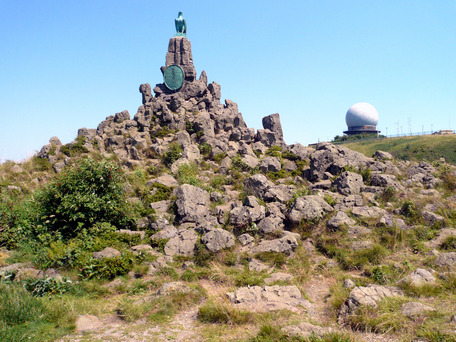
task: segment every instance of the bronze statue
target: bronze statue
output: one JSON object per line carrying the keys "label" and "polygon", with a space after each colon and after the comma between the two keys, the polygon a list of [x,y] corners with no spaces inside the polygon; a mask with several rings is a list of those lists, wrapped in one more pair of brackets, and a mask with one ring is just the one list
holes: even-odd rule
{"label": "bronze statue", "polygon": [[181,12],[178,13],[178,17],[176,20],[175,18],[176,35],[174,36],[186,36],[187,27],[185,19],[183,17],[183,13]]}

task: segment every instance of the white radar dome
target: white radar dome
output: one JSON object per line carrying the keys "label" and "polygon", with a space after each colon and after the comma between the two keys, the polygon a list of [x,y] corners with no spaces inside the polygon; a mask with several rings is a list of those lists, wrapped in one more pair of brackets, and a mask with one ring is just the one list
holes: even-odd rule
{"label": "white radar dome", "polygon": [[367,125],[376,126],[378,122],[378,112],[375,107],[368,103],[362,102],[355,104],[349,108],[346,114],[346,123],[348,127],[366,126]]}

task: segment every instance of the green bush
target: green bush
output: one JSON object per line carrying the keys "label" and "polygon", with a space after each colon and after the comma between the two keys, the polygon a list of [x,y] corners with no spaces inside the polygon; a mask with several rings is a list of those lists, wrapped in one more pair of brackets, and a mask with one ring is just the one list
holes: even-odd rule
{"label": "green bush", "polygon": [[83,153],[88,153],[89,151],[85,146],[84,148],[85,141],[85,137],[81,135],[77,136],[74,143],[72,143],[61,146],[60,151],[66,155],[70,157],[78,156],[79,155]]}
{"label": "green bush", "polygon": [[34,296],[37,297],[42,297],[45,295],[49,295],[62,294],[72,290],[73,286],[73,282],[69,278],[65,278],[61,280],[54,278],[47,277],[42,279],[37,279],[29,278],[25,280],[24,284],[24,288]]}
{"label": "green bush", "polygon": [[440,248],[440,249],[447,250],[456,250],[456,236],[452,235],[450,236],[449,236],[441,243]]}
{"label": "green bush", "polygon": [[82,268],[78,276],[83,279],[91,279],[95,278],[100,279],[112,279],[118,276],[126,274],[133,268],[134,262],[133,258],[126,256],[122,256],[118,257],[110,257],[97,260],[96,259],[92,260],[90,264]]}
{"label": "green bush", "polygon": [[183,152],[182,148],[179,143],[174,142],[169,145],[168,150],[164,155],[163,157],[163,161],[168,168],[171,164],[172,164],[177,160],[181,158]]}
{"label": "green bush", "polygon": [[133,223],[125,200],[123,186],[124,179],[122,170],[118,165],[105,161],[97,162],[90,158],[85,158],[66,170],[41,191],[36,194],[34,201],[39,216],[37,224],[43,227],[43,231],[58,235],[65,239],[73,238],[83,230],[92,227],[95,223],[102,222],[110,223],[119,227],[130,227]]}

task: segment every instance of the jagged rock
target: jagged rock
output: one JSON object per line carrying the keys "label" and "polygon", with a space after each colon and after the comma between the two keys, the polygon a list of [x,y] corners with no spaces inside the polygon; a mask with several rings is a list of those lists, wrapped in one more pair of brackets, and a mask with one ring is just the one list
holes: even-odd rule
{"label": "jagged rock", "polygon": [[116,249],[110,247],[106,247],[101,251],[92,253],[92,257],[95,259],[99,259],[108,258],[117,257],[121,256],[121,253]]}
{"label": "jagged rock", "polygon": [[401,307],[401,311],[403,315],[409,317],[410,319],[414,319],[415,317],[420,316],[428,312],[436,311],[433,307],[417,302],[410,302],[403,304]]}
{"label": "jagged rock", "polygon": [[174,226],[170,225],[168,225],[163,229],[156,233],[151,236],[150,239],[153,241],[157,241],[165,239],[170,239],[176,236],[178,232],[178,231]]}
{"label": "jagged rock", "polygon": [[127,120],[130,120],[130,115],[128,111],[126,110],[123,111],[115,114],[114,118],[114,122],[119,123],[123,122]]}
{"label": "jagged rock", "polygon": [[235,244],[235,238],[233,234],[223,229],[218,228],[213,230],[212,230],[202,236],[201,240],[208,250],[212,252],[217,252],[224,249],[233,247]]}
{"label": "jagged rock", "polygon": [[310,155],[310,167],[308,177],[310,181],[317,181],[327,179],[332,175],[337,175],[341,173],[344,167],[349,166],[357,168],[365,168],[373,159],[368,158],[358,152],[352,151],[343,146],[337,146],[330,143],[319,143],[317,146],[316,151]]}
{"label": "jagged rock", "polygon": [[308,195],[310,196],[298,197],[288,212],[288,218],[291,222],[295,224],[299,224],[303,220],[313,220],[322,218],[324,214],[328,212],[332,212],[334,209],[320,197],[316,195]]}
{"label": "jagged rock", "polygon": [[275,252],[287,254],[290,254],[298,245],[297,241],[295,237],[291,235],[287,235],[278,239],[270,240],[265,240],[261,241],[258,245],[251,249],[251,253],[254,254],[264,252]]}
{"label": "jagged rock", "polygon": [[267,172],[276,172],[281,170],[281,163],[279,158],[271,156],[267,156],[261,161],[260,168],[261,171],[266,173]]}
{"label": "jagged rock", "polygon": [[255,240],[252,236],[246,233],[237,237],[237,238],[243,247],[249,244],[254,242]]}
{"label": "jagged rock", "polygon": [[396,176],[395,175],[383,174],[375,174],[371,176],[370,182],[372,186],[387,187],[392,187],[396,189],[396,190],[400,190],[403,189],[403,185],[402,187],[396,180]]}
{"label": "jagged rock", "polygon": [[365,207],[354,207],[352,210],[352,214],[357,217],[364,218],[379,218],[384,215],[388,213],[384,209],[377,207],[369,207],[363,206]]}
{"label": "jagged rock", "polygon": [[[184,72],[186,83],[187,84],[195,83],[196,75],[196,71],[194,67],[193,62],[191,46],[191,42],[185,37],[174,37],[169,40],[168,51],[166,55],[166,67],[175,64],[181,66]],[[204,84],[203,82],[200,83]]]}
{"label": "jagged rock", "polygon": [[212,82],[207,87],[213,98],[214,99],[218,101],[220,101],[221,97],[221,87],[218,83],[214,82]]}
{"label": "jagged rock", "polygon": [[371,248],[373,245],[371,241],[367,240],[363,241],[353,241],[351,244],[351,248],[353,251],[357,251]]}
{"label": "jagged rock", "polygon": [[177,217],[181,223],[186,222],[200,222],[202,218],[207,217],[209,213],[210,197],[208,192],[198,187],[191,185],[187,184],[183,184],[177,188],[176,194],[177,198],[175,203],[176,209]]}
{"label": "jagged rock", "polygon": [[452,228],[445,228],[441,230],[440,229],[438,237],[430,241],[426,242],[425,243],[425,244],[428,248],[433,249],[440,247],[445,240],[449,237],[451,236],[455,236],[456,238],[456,229]]}
{"label": "jagged rock", "polygon": [[289,145],[286,147],[288,151],[296,155],[300,160],[304,160],[307,159],[314,150],[313,148],[309,147],[305,147],[299,143],[297,143],[295,144]]}
{"label": "jagged rock", "polygon": [[257,132],[256,141],[258,141],[269,147],[272,146],[285,146],[285,142],[283,140],[283,133],[280,121],[280,116],[277,112],[276,114],[272,114],[263,118],[262,123],[264,130],[258,130]]}
{"label": "jagged rock", "polygon": [[15,278],[14,279],[15,281],[24,280],[30,278],[32,278],[41,279],[45,277],[45,273],[41,270],[31,267],[24,267],[26,268],[21,268],[17,269]]}
{"label": "jagged rock", "polygon": [[[362,196],[358,194],[354,194],[356,195],[350,195],[340,198],[338,198],[335,206],[334,207],[335,209],[340,211],[344,211],[348,209],[352,209],[355,207],[360,207],[365,205],[364,200]],[[335,194],[331,195],[334,196]]]}
{"label": "jagged rock", "polygon": [[168,210],[171,206],[172,205],[172,201],[170,200],[164,200],[155,202],[149,204],[150,208],[154,209],[157,213],[166,214]]}
{"label": "jagged rock", "polygon": [[178,281],[176,282],[172,282],[164,283],[161,288],[157,291],[157,295],[161,296],[166,295],[170,295],[176,293],[181,293],[185,294],[191,292],[191,289],[186,285],[182,282]]}
{"label": "jagged rock", "polygon": [[61,162],[58,162],[53,165],[53,169],[55,173],[59,173],[62,172],[65,167],[65,162],[63,161],[59,161]]}
{"label": "jagged rock", "polygon": [[293,278],[293,276],[287,273],[281,272],[275,272],[277,273],[272,273],[270,277],[264,279],[265,283],[269,285],[270,284],[276,282],[288,282],[292,280]]}
{"label": "jagged rock", "polygon": [[284,327],[280,330],[287,336],[290,336],[304,338],[314,337],[316,336],[321,337],[326,334],[330,333],[334,331],[331,327],[325,327],[317,326],[307,322],[303,322],[298,325],[293,325]]}
{"label": "jagged rock", "polygon": [[424,220],[427,225],[431,226],[436,224],[443,225],[445,224],[445,218],[442,216],[429,211],[423,211],[422,214],[422,216]]}
{"label": "jagged rock", "polygon": [[199,238],[196,232],[192,229],[188,229],[178,233],[175,237],[171,238],[166,244],[164,248],[165,255],[170,256],[178,255],[189,256],[193,256],[194,254],[195,245]]}
{"label": "jagged rock", "polygon": [[294,285],[288,286],[276,286],[266,286],[262,287],[258,286],[242,287],[233,292],[229,292],[226,294],[229,300],[238,307],[245,308],[251,311],[258,312],[268,312],[274,310],[281,310],[286,309],[297,312],[296,307],[299,306],[309,307],[310,303],[303,298],[298,288]]}
{"label": "jagged rock", "polygon": [[243,206],[235,207],[230,211],[229,216],[230,223],[237,227],[244,227],[251,224],[259,221],[265,217],[266,212],[265,207],[260,205],[256,197],[252,196],[248,196],[245,200]]}
{"label": "jagged rock", "polygon": [[264,271],[270,271],[271,269],[271,267],[260,261],[256,259],[251,259],[248,265],[249,271],[257,272],[260,273]]}
{"label": "jagged rock", "polygon": [[369,284],[371,285],[365,286],[355,287],[350,293],[348,298],[342,307],[339,316],[339,321],[343,321],[346,315],[350,314],[356,311],[361,305],[368,306],[377,307],[379,301],[385,298],[391,297],[402,296],[403,292],[399,289],[395,287],[388,287],[377,285]]}
{"label": "jagged rock", "polygon": [[387,160],[393,160],[394,158],[389,152],[381,151],[379,150],[374,153],[372,157],[374,158],[382,161]]}
{"label": "jagged rock", "polygon": [[343,195],[348,195],[355,194],[359,193],[361,189],[364,185],[362,176],[359,174],[353,172],[345,171],[334,181],[334,185],[335,185],[339,193]]}
{"label": "jagged rock", "polygon": [[275,216],[269,216],[259,221],[257,225],[259,233],[263,235],[268,234],[275,234],[279,233],[283,230],[284,226],[283,219],[279,217]]}
{"label": "jagged rock", "polygon": [[454,267],[456,263],[456,252],[450,252],[446,253],[442,253],[435,259],[434,264],[440,267]]}
{"label": "jagged rock", "polygon": [[344,289],[345,288],[351,289],[355,287],[356,285],[354,281],[350,279],[345,279],[343,285]]}
{"label": "jagged rock", "polygon": [[424,269],[419,268],[414,271],[405,277],[400,280],[399,283],[405,282],[408,283],[413,286],[422,286],[428,284],[434,284],[436,280],[432,273]]}
{"label": "jagged rock", "polygon": [[351,218],[343,211],[338,211],[335,216],[328,220],[327,223],[327,227],[331,229],[336,230],[342,227],[343,226],[351,226],[355,224],[357,222]]}
{"label": "jagged rock", "polygon": [[96,316],[87,314],[85,315],[81,315],[76,319],[75,326],[76,326],[75,331],[78,332],[86,332],[93,331],[99,329],[103,327],[103,323]]}
{"label": "jagged rock", "polygon": [[257,157],[250,155],[244,155],[241,159],[243,163],[245,163],[250,169],[254,169],[259,163],[259,159]]}
{"label": "jagged rock", "polygon": [[310,185],[309,188],[311,190],[316,189],[327,190],[331,189],[333,182],[329,179],[325,180],[319,181]]}
{"label": "jagged rock", "polygon": [[142,103],[145,104],[151,101],[152,97],[151,88],[150,84],[146,83],[147,84],[141,84],[139,88],[139,91],[142,95]]}

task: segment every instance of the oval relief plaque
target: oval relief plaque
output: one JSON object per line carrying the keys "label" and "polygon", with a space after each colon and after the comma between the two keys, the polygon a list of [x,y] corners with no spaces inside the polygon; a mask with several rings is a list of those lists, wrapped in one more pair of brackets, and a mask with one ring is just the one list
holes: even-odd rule
{"label": "oval relief plaque", "polygon": [[184,80],[184,72],[182,68],[178,65],[170,65],[165,69],[164,74],[164,82],[167,88],[174,91],[179,89],[182,87]]}

